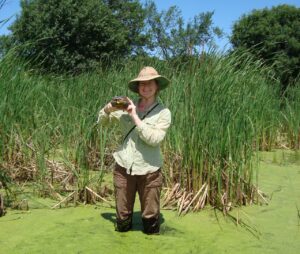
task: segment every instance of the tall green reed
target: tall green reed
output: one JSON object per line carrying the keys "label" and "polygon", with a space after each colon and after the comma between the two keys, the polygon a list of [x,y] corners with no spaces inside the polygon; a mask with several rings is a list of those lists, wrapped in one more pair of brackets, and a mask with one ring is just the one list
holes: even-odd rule
{"label": "tall green reed", "polygon": [[181,157],[181,163],[177,170],[178,181],[190,191],[196,192],[205,182],[209,187],[208,202],[217,205],[224,194],[227,198],[227,202],[242,203],[250,202],[254,183],[254,174],[252,165],[255,146],[260,146],[263,135],[272,134],[277,125],[276,115],[279,111],[279,103],[276,84],[266,78],[267,69],[263,68],[260,63],[254,61],[247,55],[233,55],[225,57],[220,57],[216,55],[209,56],[205,61],[198,61],[189,62],[184,69],[176,70],[176,78],[166,97],[174,114],[174,126],[171,130],[168,141],[172,150],[180,151]]}
{"label": "tall green reed", "polygon": [[300,81],[298,81],[295,85],[287,88],[284,100],[282,114],[282,128],[281,132],[286,133],[286,141],[289,147],[293,149],[300,149]]}
{"label": "tall green reed", "polygon": [[[194,59],[178,64],[152,59],[122,62],[108,69],[79,75],[75,77],[49,75],[39,75],[17,60],[8,57],[1,60],[0,87],[0,140],[1,150],[0,159],[1,163],[13,162],[10,168],[33,161],[37,168],[36,176],[31,177],[39,183],[44,183],[49,177],[48,162],[52,160],[61,161],[71,169],[76,179],[77,188],[82,190],[85,186],[92,185],[98,186],[102,183],[104,170],[111,161],[108,156],[116,147],[121,138],[117,127],[106,128],[96,124],[98,111],[115,95],[126,95],[131,98],[137,96],[127,90],[127,82],[136,76],[140,69],[146,65],[153,66],[172,81],[170,87],[159,95],[159,99],[172,111],[172,125],[162,146],[165,157],[164,170],[168,186],[178,181],[187,191],[195,192],[206,182],[209,187],[207,202],[219,206],[223,196],[223,201],[244,204],[252,201],[256,174],[256,168],[253,164],[253,156],[258,149],[270,149],[275,142],[279,127],[280,102],[278,92],[278,82],[269,78],[268,70],[245,54],[240,55],[234,54],[227,56],[209,54],[199,59]],[[97,170],[96,175],[90,170]]]}

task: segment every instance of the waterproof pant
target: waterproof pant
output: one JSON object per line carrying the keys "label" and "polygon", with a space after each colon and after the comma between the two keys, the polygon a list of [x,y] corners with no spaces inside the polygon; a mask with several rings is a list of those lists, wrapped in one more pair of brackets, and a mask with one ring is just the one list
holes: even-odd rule
{"label": "waterproof pant", "polygon": [[162,184],[162,174],[160,170],[144,175],[130,175],[126,173],[126,169],[117,164],[116,165],[113,176],[114,176],[114,181],[116,205],[116,213],[117,217],[116,226],[116,230],[122,232],[130,230],[132,226],[133,209],[135,200],[136,192],[138,192],[141,205],[141,210],[144,232],[148,234],[159,233],[159,228],[160,224],[159,220],[160,208],[160,195]]}

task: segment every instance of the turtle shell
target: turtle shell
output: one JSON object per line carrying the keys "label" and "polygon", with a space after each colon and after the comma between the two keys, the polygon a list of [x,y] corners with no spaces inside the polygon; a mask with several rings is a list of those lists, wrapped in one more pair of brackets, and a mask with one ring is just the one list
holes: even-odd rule
{"label": "turtle shell", "polygon": [[117,96],[113,98],[112,97],[111,103],[113,107],[120,109],[125,109],[129,106],[129,102],[126,96]]}

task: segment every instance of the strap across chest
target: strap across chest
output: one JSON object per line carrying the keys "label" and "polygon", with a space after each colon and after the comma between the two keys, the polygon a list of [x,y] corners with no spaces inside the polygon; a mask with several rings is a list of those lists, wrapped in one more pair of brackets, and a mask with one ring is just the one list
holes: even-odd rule
{"label": "strap across chest", "polygon": [[[158,103],[150,109],[141,119],[142,120],[144,120],[156,107],[160,104]],[[136,127],[136,125],[134,125],[125,136],[123,140],[124,143],[126,139],[130,134]]]}

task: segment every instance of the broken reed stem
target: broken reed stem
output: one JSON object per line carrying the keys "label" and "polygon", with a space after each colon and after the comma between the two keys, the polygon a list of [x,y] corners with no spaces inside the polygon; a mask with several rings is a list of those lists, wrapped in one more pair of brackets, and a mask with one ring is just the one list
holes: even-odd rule
{"label": "broken reed stem", "polygon": [[165,195],[165,200],[162,205],[163,206],[165,206],[172,198],[174,194],[175,192],[176,194],[176,191],[180,188],[180,184],[178,183],[176,183],[170,192],[169,194],[168,190]]}
{"label": "broken reed stem", "polygon": [[74,191],[58,203],[50,208],[53,209],[54,209],[61,205],[63,203],[69,201],[70,198],[74,195],[75,195],[76,191]]}
{"label": "broken reed stem", "polygon": [[88,187],[86,187],[84,188],[90,192],[90,193],[98,198],[109,205],[110,207],[114,207],[109,201],[102,197],[94,191]]}
{"label": "broken reed stem", "polygon": [[198,191],[191,201],[183,212],[183,214],[186,214],[188,211],[190,207],[193,203],[198,197],[201,193],[204,188],[205,188],[207,184],[205,184],[207,183],[203,184],[199,191]]}
{"label": "broken reed stem", "polygon": [[[209,189],[209,185],[206,183],[203,184],[196,194],[192,193],[180,188],[180,184],[176,183],[172,189],[167,190],[164,199],[162,206],[165,209],[176,209],[178,211],[178,215],[184,215],[191,211],[195,212],[200,210],[204,208],[207,201],[208,193]],[[220,199],[220,202],[222,206],[222,210],[225,216],[229,212],[232,207],[232,201],[227,202],[228,197],[226,192],[224,192]],[[253,186],[253,190],[255,190],[256,194],[262,199],[265,204],[269,204],[267,200],[264,196],[264,193],[257,188]]]}
{"label": "broken reed stem", "polygon": [[60,201],[64,199],[63,198],[59,193],[55,191],[55,189],[51,183],[48,183],[48,185],[50,188],[50,190],[56,198],[58,198]]}
{"label": "broken reed stem", "polygon": [[167,190],[166,194],[165,194],[163,203],[162,207],[166,209],[176,206],[178,211],[178,215],[183,215],[187,213],[191,210],[195,211],[201,209],[205,206],[205,203],[207,198],[208,188],[208,184],[206,183],[203,184],[196,194],[187,191],[180,188],[180,184],[176,183],[172,189]]}

